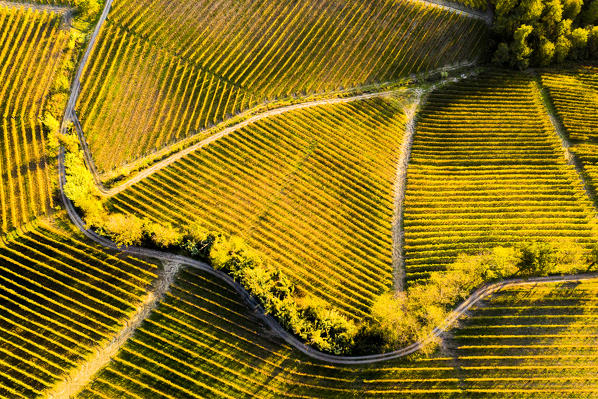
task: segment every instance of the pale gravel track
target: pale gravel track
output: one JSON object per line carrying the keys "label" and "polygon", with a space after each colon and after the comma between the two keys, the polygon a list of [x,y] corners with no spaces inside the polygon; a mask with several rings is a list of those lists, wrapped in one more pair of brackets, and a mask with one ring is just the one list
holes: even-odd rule
{"label": "pale gravel track", "polygon": [[66,377],[48,391],[44,392],[44,396],[49,399],[68,399],[75,396],[87,385],[92,381],[94,376],[103,368],[110,363],[113,357],[117,355],[120,350],[133,335],[136,330],[158,305],[168,291],[176,276],[181,267],[180,263],[167,261],[163,261],[164,268],[160,271],[157,279],[153,282],[153,286],[144,299],[138,306],[136,310],[126,322],[122,329],[118,331],[106,345],[100,347],[87,359],[77,367],[70,372]]}
{"label": "pale gravel track", "polygon": [[[293,111],[313,107],[325,105],[341,104],[356,101],[407,93],[408,89],[403,89],[372,93],[363,94],[350,97],[326,99],[296,104],[273,109],[249,118],[224,129],[219,132],[160,161],[138,173],[134,177],[115,187],[107,189],[96,179],[96,184],[99,190],[104,196],[109,197],[116,195],[141,181],[156,172],[184,157],[242,128],[261,120]],[[97,175],[92,168],[92,174]],[[80,126],[77,121],[75,126]]]}
{"label": "pale gravel track", "polygon": [[441,325],[437,327],[425,338],[401,349],[388,353],[363,356],[339,356],[327,354],[314,349],[300,341],[287,331],[271,316],[265,313],[262,307],[248,291],[224,272],[213,269],[209,264],[183,256],[159,251],[136,247],[119,247],[111,241],[87,229],[71,202],[66,196],[63,189],[65,181],[64,149],[61,149],[59,157],[59,175],[61,196],[70,219],[87,238],[110,249],[130,255],[161,260],[165,262],[172,262],[199,269],[220,279],[236,291],[257,317],[261,319],[270,330],[288,344],[310,358],[332,364],[341,364],[350,365],[369,364],[398,358],[413,354],[429,343],[434,341],[446,331],[454,327],[458,320],[467,315],[467,311],[485,298],[505,288],[516,286],[534,285],[541,283],[576,282],[594,279],[598,279],[598,273],[561,276],[542,277],[526,279],[513,279],[486,285],[475,291],[469,298],[454,309]]}
{"label": "pale gravel track", "polygon": [[493,19],[493,14],[490,8],[488,7],[486,12],[485,12],[470,8],[462,4],[450,1],[442,0],[408,0],[417,3],[425,3],[429,5],[436,6],[441,8],[458,14],[477,19],[484,21],[487,25],[492,25]]}
{"label": "pale gravel track", "polygon": [[406,125],[405,131],[400,151],[395,180],[393,208],[392,235],[393,241],[392,254],[393,278],[393,287],[395,291],[404,291],[405,277],[405,263],[403,247],[404,247],[404,230],[403,226],[404,218],[404,204],[407,185],[407,179],[408,169],[414,137],[416,130],[418,112],[425,102],[428,95],[438,88],[451,83],[455,83],[461,80],[477,75],[477,71],[455,77],[444,79],[434,84],[426,89],[414,89],[414,102],[407,111],[408,121]]}
{"label": "pale gravel track", "polygon": [[[208,138],[166,158],[141,172],[141,177],[136,176],[115,187],[108,189],[103,185],[89,149],[85,136],[75,111],[75,107],[80,93],[81,84],[80,80],[99,33],[109,14],[113,0],[107,0],[105,6],[91,37],[72,84],[69,98],[62,122],[61,130],[64,134],[69,123],[73,122],[77,134],[84,153],[86,163],[91,171],[98,190],[106,197],[115,195],[160,169],[193,151],[189,148],[198,149],[212,141]],[[368,94],[359,96],[315,101],[274,109],[258,115],[225,129],[226,133],[217,133],[219,138],[249,123],[271,116],[297,109],[313,106],[351,101],[368,98]],[[442,0],[405,0],[418,3],[423,3],[477,19],[484,19],[487,23],[492,23],[492,15],[490,11],[483,13],[453,2]],[[450,70],[453,66],[439,68]],[[381,94],[376,92],[372,97]],[[457,65],[461,67],[462,63]],[[330,101],[339,100],[336,102]]]}
{"label": "pale gravel track", "polygon": [[393,245],[392,249],[393,285],[395,291],[404,291],[405,272],[403,248],[404,239],[403,218],[404,203],[407,181],[407,172],[416,125],[416,119],[423,95],[423,91],[416,89],[413,103],[406,112],[407,118],[407,122],[400,150],[400,153],[396,173],[394,195],[394,203],[392,227],[392,238]]}

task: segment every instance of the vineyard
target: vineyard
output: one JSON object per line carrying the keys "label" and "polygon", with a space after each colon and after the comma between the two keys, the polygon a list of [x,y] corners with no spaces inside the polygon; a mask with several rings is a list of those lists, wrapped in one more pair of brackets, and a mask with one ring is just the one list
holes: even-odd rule
{"label": "vineyard", "polygon": [[569,71],[553,71],[541,73],[541,82],[547,90],[560,120],[563,124],[568,138],[572,145],[571,150],[577,157],[581,163],[593,191],[595,194],[598,187],[598,146],[596,140],[598,136],[598,79],[596,75],[597,67],[582,67],[577,70]]}
{"label": "vineyard", "polygon": [[166,299],[146,321],[118,355],[80,394],[78,398],[213,397],[357,397],[453,398],[472,397],[512,397],[516,394],[537,398],[557,397],[564,398],[594,397],[598,386],[594,365],[598,353],[596,316],[598,287],[596,281],[571,285],[557,284],[507,289],[486,300],[472,315],[461,329],[456,330],[454,338],[448,338],[442,351],[434,355],[363,366],[334,366],[309,360],[270,336],[267,330],[239,300],[234,291],[208,275],[190,268],[182,271]]}
{"label": "vineyard", "polygon": [[9,118],[19,118],[24,119],[31,117],[35,119],[42,114],[46,98],[62,59],[61,55],[69,37],[68,31],[60,30],[61,16],[53,13],[40,12],[27,8],[4,8],[0,3],[0,59],[4,60],[0,66],[0,117],[4,119]]}
{"label": "vineyard", "polygon": [[[598,246],[596,224],[598,192],[598,66],[580,66],[513,71],[480,64],[489,59],[492,12],[514,4],[473,0],[294,0],[116,0],[106,3],[93,0],[22,0],[0,3],[0,399],[273,398],[598,398]],[[598,47],[598,27],[568,33],[574,57]],[[550,242],[533,250],[480,252],[494,247],[513,247],[538,240]],[[123,177],[121,185],[101,192],[93,178]],[[120,167],[137,159],[139,167],[129,179]],[[513,279],[487,286],[493,275]],[[522,55],[512,42],[507,57]],[[593,1],[578,18],[590,18]],[[529,275],[560,274],[525,281]]]}
{"label": "vineyard", "polygon": [[366,317],[373,298],[392,286],[392,231],[394,179],[405,122],[404,102],[394,98],[377,98],[352,103],[321,106],[294,111],[249,125],[180,160],[111,199],[112,206],[117,210],[176,225],[187,225],[198,221],[213,230],[240,235],[295,280],[301,289],[325,299],[354,318]]}
{"label": "vineyard", "polygon": [[457,254],[476,252],[485,247],[506,246],[525,240],[562,237],[588,245],[595,240],[592,203],[588,200],[576,170],[567,163],[556,132],[551,124],[532,76],[500,72],[490,72],[478,77],[441,89],[430,96],[419,117],[409,168],[405,208],[405,250],[407,279],[412,282],[425,278],[454,260]]}
{"label": "vineyard", "polygon": [[30,398],[40,396],[42,392],[63,378],[64,374],[84,360],[99,346],[105,344],[124,323],[137,304],[141,301],[156,275],[155,265],[127,257],[111,255],[99,246],[90,244],[73,231],[64,217],[57,215],[55,222],[40,220],[24,228],[19,232],[0,238],[0,352],[0,396],[11,398]]}
{"label": "vineyard", "polygon": [[0,59],[5,60],[0,66],[0,236],[48,212],[53,205],[50,189],[45,144],[45,135],[39,121],[53,80],[62,60],[62,51],[68,39],[68,33],[60,29],[61,17],[51,14],[23,8],[3,8],[0,4]]}
{"label": "vineyard", "polygon": [[487,27],[482,21],[419,2],[388,0],[377,2],[349,1],[227,1],[219,2],[217,7],[210,1],[123,1],[114,3],[82,78],[82,92],[76,107],[98,171],[108,171],[197,132],[257,104],[291,96],[325,92],[385,82],[459,62],[474,62],[483,55]]}

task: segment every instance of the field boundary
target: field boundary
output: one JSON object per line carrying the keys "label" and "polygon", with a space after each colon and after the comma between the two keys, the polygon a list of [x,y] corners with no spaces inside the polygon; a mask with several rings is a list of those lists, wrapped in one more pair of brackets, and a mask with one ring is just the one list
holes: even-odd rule
{"label": "field boundary", "polygon": [[406,113],[408,118],[396,170],[394,207],[392,227],[393,244],[392,251],[393,277],[394,282],[393,287],[396,292],[404,291],[405,270],[404,263],[404,253],[403,251],[404,241],[403,217],[405,196],[407,180],[407,174],[413,140],[416,129],[417,118],[420,105],[422,104],[423,91],[416,91],[414,102]]}
{"label": "field boundary", "polygon": [[59,165],[60,193],[70,219],[75,225],[86,237],[95,242],[110,249],[135,256],[160,260],[164,262],[171,262],[199,269],[220,279],[236,291],[257,317],[261,319],[272,332],[288,344],[309,357],[313,359],[333,364],[343,364],[348,365],[369,364],[404,357],[414,353],[440,337],[447,331],[454,327],[460,318],[467,316],[467,311],[485,298],[505,288],[516,286],[534,285],[542,283],[577,282],[587,280],[598,279],[598,273],[579,274],[566,276],[554,276],[530,278],[526,279],[522,278],[506,280],[501,282],[488,284],[478,289],[452,311],[440,325],[435,328],[428,336],[423,339],[396,351],[380,354],[361,356],[340,356],[327,354],[317,350],[300,341],[280,325],[272,316],[268,315],[254,297],[240,284],[227,274],[214,268],[206,263],[180,255],[138,247],[120,247],[115,243],[87,228],[70,200],[65,196],[64,187],[66,177],[64,161],[64,148],[60,148]]}
{"label": "field boundary", "polygon": [[68,399],[73,397],[85,387],[101,369],[105,367],[133,335],[136,330],[158,305],[170,288],[176,275],[180,269],[180,263],[163,261],[164,268],[160,271],[159,276],[153,283],[153,287],[146,296],[143,302],[138,305],[137,309],[126,322],[124,326],[116,333],[107,345],[101,347],[97,350],[87,359],[77,367],[70,372],[65,378],[55,385],[50,390],[45,392],[45,397],[51,399]]}
{"label": "field boundary", "polygon": [[542,83],[540,76],[536,72],[535,83],[540,95],[540,100],[556,134],[558,137],[562,146],[565,158],[570,165],[574,167],[584,190],[586,194],[593,206],[595,212],[594,217],[598,217],[598,205],[596,201],[596,197],[592,188],[592,185],[588,182],[584,168],[582,164],[574,153],[570,149],[571,145],[565,127],[556,113],[552,102],[552,98]]}

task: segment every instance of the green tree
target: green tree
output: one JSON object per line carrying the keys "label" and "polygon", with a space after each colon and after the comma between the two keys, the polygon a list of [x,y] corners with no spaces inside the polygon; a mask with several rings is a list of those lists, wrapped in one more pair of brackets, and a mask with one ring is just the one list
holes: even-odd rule
{"label": "green tree", "polygon": [[598,0],[593,0],[588,3],[588,4],[586,8],[582,13],[582,20],[585,25],[596,25],[598,22]]}
{"label": "green tree", "polygon": [[119,246],[128,246],[141,244],[145,233],[143,220],[133,215],[126,215],[118,213],[119,214],[110,214],[105,222],[103,227],[104,231],[108,233],[112,240]]}
{"label": "green tree", "polygon": [[555,53],[555,46],[552,42],[545,38],[544,37],[541,41],[537,54],[538,58],[538,64],[541,66],[547,66],[551,64],[553,60]]}
{"label": "green tree", "polygon": [[563,0],[563,17],[569,19],[573,20],[580,14],[583,4],[583,0]]}
{"label": "green tree", "polygon": [[588,56],[591,58],[598,58],[598,26],[596,26],[591,28],[589,32],[588,39]]}
{"label": "green tree", "polygon": [[589,31],[585,29],[581,28],[577,28],[572,31],[570,36],[571,48],[571,58],[575,60],[580,60],[586,58],[586,54],[588,43],[589,35]]}
{"label": "green tree", "polygon": [[530,58],[533,50],[528,46],[527,40],[528,36],[532,33],[533,27],[529,25],[521,25],[514,33],[514,40],[511,49],[513,53],[514,57],[514,66],[515,66],[521,69],[525,69],[529,66]]}

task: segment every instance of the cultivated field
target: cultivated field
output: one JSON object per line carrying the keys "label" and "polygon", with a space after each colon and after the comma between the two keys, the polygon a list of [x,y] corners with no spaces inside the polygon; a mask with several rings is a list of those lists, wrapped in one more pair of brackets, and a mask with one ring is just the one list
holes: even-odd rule
{"label": "cultivated field", "polygon": [[261,121],[241,129],[174,163],[111,199],[111,205],[117,210],[179,225],[201,222],[211,229],[240,235],[296,281],[301,289],[326,299],[349,315],[360,318],[367,315],[372,298],[388,289],[392,283],[391,253],[392,249],[391,224],[393,216],[393,192],[397,163],[405,122],[402,100],[384,97],[343,104],[327,105],[293,111]]}
{"label": "cultivated field", "polygon": [[106,344],[128,319],[130,314],[141,301],[156,275],[156,265],[126,257],[110,255],[102,248],[83,239],[69,224],[63,215],[54,222],[39,220],[21,230],[22,232],[0,237],[0,356],[0,396],[10,398],[31,398],[40,396],[43,391],[62,379],[67,372],[83,361],[99,347]]}
{"label": "cultivated field", "polygon": [[[427,327],[444,319],[446,305],[466,290],[444,275],[427,291],[418,285],[463,254],[538,239],[561,240],[562,247],[579,242],[587,255],[596,255],[596,209],[592,202],[598,190],[598,68],[586,66],[518,72],[486,68],[425,73],[462,62],[472,66],[487,58],[489,29],[482,13],[491,4],[481,0],[458,0],[444,5],[412,0],[115,0],[83,70],[80,95],[69,93],[77,63],[104,3],[85,0],[33,0],[27,9],[0,1],[0,398],[158,399],[209,398],[598,398],[598,277],[572,276],[568,282],[503,286],[467,310],[454,328],[442,334],[438,347],[420,347]],[[137,176],[116,195],[99,197],[70,128],[72,108],[62,109],[70,95],[99,172],[107,172],[146,155],[252,108],[255,119],[223,132],[201,148],[192,147]],[[281,330],[276,316],[315,345],[330,339],[345,353],[392,350],[417,336],[410,356],[361,364],[305,350]],[[261,310],[233,280],[200,261],[180,255],[207,251],[203,230],[242,237],[249,249],[239,251],[235,240],[216,241],[207,259],[250,287],[269,287],[259,297],[274,318],[263,317]],[[268,102],[288,104],[321,97],[323,101],[258,115]],[[105,237],[166,247],[170,249],[117,248]],[[78,208],[62,200],[55,163],[68,179],[67,193]],[[253,249],[293,283],[255,261]],[[465,258],[462,267],[482,266],[524,270],[524,265],[468,264]],[[552,253],[531,254],[532,262],[551,261]],[[403,201],[404,159],[408,163],[406,193]],[[61,131],[62,149],[56,157],[56,132]],[[577,45],[575,51],[593,52],[591,35],[588,48]],[[407,291],[381,296],[401,288],[405,273]],[[71,5],[66,18],[64,9],[39,5]],[[520,51],[511,44],[509,57]]]}
{"label": "cultivated field", "polygon": [[564,237],[587,244],[593,242],[594,211],[574,167],[567,164],[560,141],[549,120],[533,76],[501,72],[492,72],[445,88],[431,94],[419,117],[409,167],[404,219],[407,280],[425,279],[430,272],[441,270],[461,252],[469,253],[496,246],[507,246],[525,240]]}
{"label": "cultivated field", "polygon": [[304,1],[300,2],[252,0],[236,1],[132,1],[115,1],[82,79],[82,91],[76,108],[99,171],[107,171],[138,158],[259,103],[305,93],[319,93],[357,86],[391,81],[404,76],[464,61],[477,61],[482,55],[487,28],[485,22],[418,2],[389,0],[374,2]]}
{"label": "cultivated field", "polygon": [[194,269],[184,269],[165,300],[115,358],[78,397],[83,398],[210,397],[369,397],[442,398],[483,397],[586,398],[595,397],[598,384],[594,368],[598,352],[596,323],[598,284],[594,282],[569,285],[554,284],[504,290],[484,302],[462,329],[456,330],[454,338],[448,338],[443,350],[433,355],[363,366],[337,366],[319,363],[305,358],[269,335],[267,328],[258,322],[229,287]]}
{"label": "cultivated field", "polygon": [[59,29],[62,19],[61,15],[53,13],[41,12],[26,8],[4,8],[0,3],[0,58],[2,62],[0,66],[0,118],[8,118],[35,119],[40,116],[53,80],[62,60],[61,55],[69,36],[67,31]]}
{"label": "cultivated field", "polygon": [[53,204],[44,146],[44,134],[39,122],[35,122],[35,118],[28,118],[24,121],[10,118],[2,120],[0,127],[0,143],[2,147],[0,154],[0,169],[2,173],[0,180],[0,192],[1,218],[0,234],[4,234],[30,221],[34,218],[48,213]]}
{"label": "cultivated field", "polygon": [[53,80],[63,60],[63,49],[68,39],[68,33],[60,29],[61,17],[54,14],[36,11],[29,9],[5,8],[0,5],[0,59],[4,61],[0,65],[0,234],[4,234],[32,220],[36,217],[47,213],[53,202],[50,190],[45,143],[45,134],[42,129],[40,119]]}
{"label": "cultivated field", "polygon": [[46,132],[40,121],[56,76],[65,56],[64,49],[69,38],[69,32],[61,28],[62,15],[21,8],[7,8],[0,6],[0,147],[0,398],[31,398],[38,397],[101,346],[111,339],[113,334],[123,326],[142,299],[156,276],[156,265],[123,256],[115,256],[82,238],[61,213],[51,215],[55,205],[52,180],[57,178],[49,164],[54,161],[48,157]]}
{"label": "cultivated field", "polygon": [[595,194],[598,187],[598,87],[597,67],[583,67],[574,70],[545,72],[541,74],[541,81],[548,92],[560,121],[564,126],[568,138],[572,145],[571,150],[577,157],[581,163],[592,189]]}

